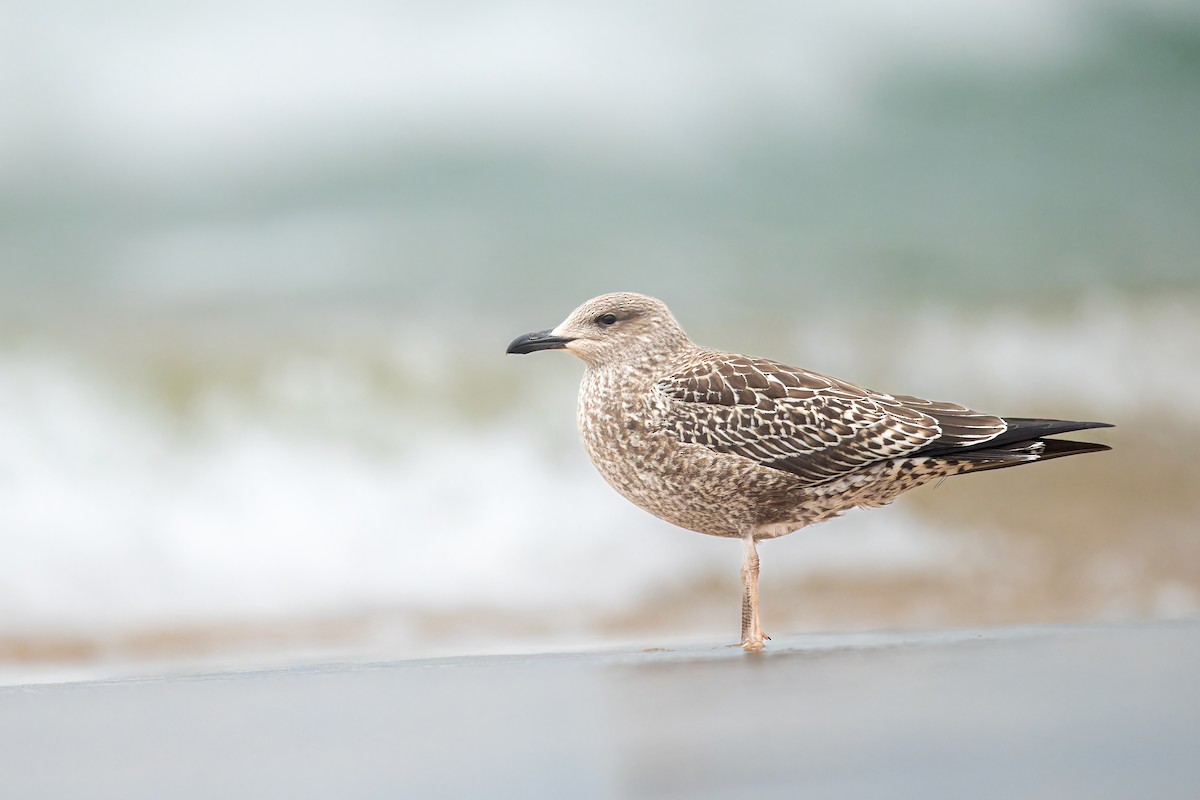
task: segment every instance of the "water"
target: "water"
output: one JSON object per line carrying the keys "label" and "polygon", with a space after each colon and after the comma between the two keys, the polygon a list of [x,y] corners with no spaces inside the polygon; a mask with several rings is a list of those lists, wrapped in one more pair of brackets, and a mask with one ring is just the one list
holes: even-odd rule
{"label": "water", "polygon": [[[373,6],[176,5],[168,12],[119,3],[101,18],[87,4],[47,3],[19,9],[2,53],[0,149],[0,662],[113,652],[136,658],[156,632],[192,630],[191,653],[242,625],[255,632],[329,619],[339,641],[371,638],[382,625],[399,653],[512,642],[719,632],[733,624],[738,556],[726,543],[676,531],[628,506],[594,476],[574,441],[572,404],[579,366],[552,357],[506,361],[500,351],[515,334],[555,324],[579,301],[602,291],[633,288],[666,298],[697,341],[801,364],[885,389],[956,400],[1001,413],[1096,418],[1117,422],[1115,454],[1042,467],[1042,478],[995,478],[994,490],[1073,517],[1003,518],[987,489],[941,489],[880,513],[855,515],[767,549],[764,578],[797,602],[775,605],[784,628],[1188,614],[1200,609],[1191,458],[1200,348],[1200,157],[1200,11],[1187,3],[988,3],[965,8],[931,1],[907,5],[903,19],[887,4],[673,10],[644,4]],[[976,607],[962,600],[981,569],[998,588]],[[818,598],[852,588],[863,607]]]}
{"label": "water", "polygon": [[934,295],[951,300],[1070,295],[1097,282],[1126,291],[1197,286],[1199,167],[1192,131],[1200,126],[1200,16],[1194,3],[984,3],[966,7],[928,0],[907,6],[902,19],[879,3],[727,10],[715,3],[692,8],[684,19],[662,7],[617,3],[557,10],[536,2],[442,7],[304,6],[283,13],[264,1],[233,10],[194,4],[153,12],[128,3],[99,18],[84,3],[37,4],[18,13],[7,52],[6,115],[0,139],[0,256],[7,292],[53,301],[218,304],[289,300],[371,302],[413,313],[448,302],[478,311],[499,302],[532,311],[556,300],[632,285],[692,302],[716,295],[744,300],[766,285],[784,308],[849,292],[862,299]]}

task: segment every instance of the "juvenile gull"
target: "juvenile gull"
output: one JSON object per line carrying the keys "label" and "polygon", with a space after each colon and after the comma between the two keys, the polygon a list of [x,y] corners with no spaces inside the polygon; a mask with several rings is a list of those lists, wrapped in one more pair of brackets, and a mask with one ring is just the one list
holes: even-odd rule
{"label": "juvenile gull", "polygon": [[556,328],[519,336],[506,348],[510,355],[565,348],[587,365],[579,393],[577,420],[585,450],[604,479],[628,500],[670,523],[705,534],[742,539],[744,548],[741,646],[749,651],[761,650],[766,637],[759,624],[757,585],[759,569],[756,541],[784,535],[856,507],[881,507],[908,490],[940,477],[1110,449],[1100,444],[1042,438],[1056,433],[1110,426],[1105,423],[1002,417],[973,411],[960,405],[874,391],[828,376],[776,362],[695,346],[662,301],[636,293],[611,293],[586,301]]}

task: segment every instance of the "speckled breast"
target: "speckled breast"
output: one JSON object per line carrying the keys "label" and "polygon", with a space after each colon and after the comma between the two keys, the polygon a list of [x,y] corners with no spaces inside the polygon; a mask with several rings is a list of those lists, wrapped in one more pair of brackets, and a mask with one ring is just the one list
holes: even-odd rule
{"label": "speckled breast", "polygon": [[770,496],[779,496],[793,488],[794,482],[776,470],[766,470],[743,459],[716,453],[702,446],[682,443],[662,425],[661,411],[655,406],[652,379],[599,370],[588,370],[580,387],[577,421],[585,450],[604,479],[627,499],[656,516],[681,527],[715,536],[738,536],[761,523]]}

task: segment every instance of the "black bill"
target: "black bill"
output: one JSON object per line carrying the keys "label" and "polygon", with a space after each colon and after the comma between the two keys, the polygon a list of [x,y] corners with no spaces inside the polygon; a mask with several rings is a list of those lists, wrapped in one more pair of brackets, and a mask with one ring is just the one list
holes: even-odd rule
{"label": "black bill", "polygon": [[513,340],[509,345],[506,351],[507,354],[525,354],[542,350],[561,349],[574,339],[567,337],[553,336],[550,329],[522,335]]}

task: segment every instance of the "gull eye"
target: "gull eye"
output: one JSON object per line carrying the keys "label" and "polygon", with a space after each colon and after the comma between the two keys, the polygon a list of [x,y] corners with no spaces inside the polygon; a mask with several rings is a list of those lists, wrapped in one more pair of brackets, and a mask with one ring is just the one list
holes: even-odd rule
{"label": "gull eye", "polygon": [[616,323],[617,319],[616,315],[610,313],[599,316],[596,321],[600,324],[606,326],[610,326]]}

